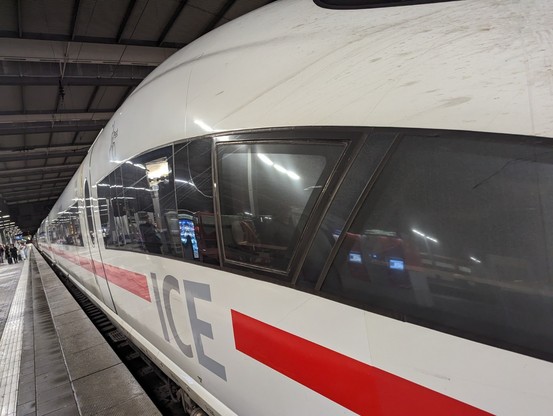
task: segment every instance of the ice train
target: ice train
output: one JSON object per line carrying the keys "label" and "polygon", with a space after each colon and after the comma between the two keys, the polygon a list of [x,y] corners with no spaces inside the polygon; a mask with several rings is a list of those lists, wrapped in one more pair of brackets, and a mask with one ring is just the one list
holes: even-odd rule
{"label": "ice train", "polygon": [[212,31],[168,59],[143,81],[110,120],[39,230],[38,246],[180,387],[186,406],[211,415],[431,415],[552,415],[553,409],[553,80],[553,2],[546,0],[460,0],[456,1],[287,0],[275,2]]}

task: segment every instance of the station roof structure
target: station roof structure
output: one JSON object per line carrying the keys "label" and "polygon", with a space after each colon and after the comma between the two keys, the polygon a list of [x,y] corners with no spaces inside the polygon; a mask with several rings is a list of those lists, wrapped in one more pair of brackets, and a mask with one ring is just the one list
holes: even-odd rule
{"label": "station roof structure", "polygon": [[175,52],[211,30],[270,2],[266,0],[2,0],[0,7],[0,229],[17,225],[22,232],[34,233],[77,169],[98,134],[116,110],[146,76],[158,65]]}

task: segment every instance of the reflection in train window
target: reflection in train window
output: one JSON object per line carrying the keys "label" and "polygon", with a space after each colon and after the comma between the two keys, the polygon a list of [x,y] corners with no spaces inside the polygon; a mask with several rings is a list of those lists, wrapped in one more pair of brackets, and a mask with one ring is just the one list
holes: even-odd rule
{"label": "reflection in train window", "polygon": [[41,224],[37,234],[37,240],[39,244],[48,244],[48,238],[47,231],[49,227],[48,226],[48,218],[46,218]]}
{"label": "reflection in train window", "polygon": [[51,242],[57,244],[77,246],[83,246],[83,239],[81,231],[79,215],[79,208],[78,203],[75,203],[62,212],[58,212],[58,216],[53,220],[49,228]]}
{"label": "reflection in train window", "polygon": [[175,243],[172,232],[170,219],[176,215],[172,166],[172,146],[152,151],[126,162],[98,184],[99,205],[102,230],[106,247],[137,251],[176,257],[182,257],[182,251],[179,244]]}
{"label": "reflection in train window", "polygon": [[110,185],[115,179],[115,171],[114,171],[97,184],[98,205],[100,220],[101,231],[104,242],[106,248],[115,248],[117,240],[117,233],[115,229],[115,221],[111,203],[111,191],[110,193],[111,185]]}
{"label": "reflection in train window", "polygon": [[306,258],[299,276],[298,287],[313,289],[336,241],[342,233],[346,220],[350,217],[352,208],[369,182],[379,163],[391,145],[397,133],[384,132],[386,133],[373,133],[365,143],[358,153],[344,181],[338,191],[316,234],[315,238]]}
{"label": "reflection in train window", "polygon": [[182,247],[185,259],[215,264],[219,264],[213,200],[212,161],[212,139],[199,139],[176,145],[174,151],[175,181],[177,205],[176,215],[172,218],[173,234],[176,244]]}
{"label": "reflection in train window", "polygon": [[553,349],[553,278],[553,219],[549,214],[553,209],[553,147],[547,141],[527,138],[508,139],[484,136],[470,137],[405,137],[379,178],[347,235],[321,290],[364,305],[370,310],[378,311],[476,339],[483,339],[492,344],[530,351],[535,355],[550,354]]}
{"label": "reflection in train window", "polygon": [[92,200],[90,196],[90,192],[88,182],[89,181],[85,181],[84,186],[84,190],[85,196],[84,201],[84,208],[87,220],[88,233],[84,233],[87,235],[88,245],[96,246],[96,240],[93,219],[93,204]]}
{"label": "reflection in train window", "polygon": [[287,271],[293,252],[311,211],[343,149],[342,143],[325,144],[319,143],[304,143],[285,144],[269,143],[223,145],[219,147],[218,160],[219,195],[225,259],[258,267],[281,271]]}

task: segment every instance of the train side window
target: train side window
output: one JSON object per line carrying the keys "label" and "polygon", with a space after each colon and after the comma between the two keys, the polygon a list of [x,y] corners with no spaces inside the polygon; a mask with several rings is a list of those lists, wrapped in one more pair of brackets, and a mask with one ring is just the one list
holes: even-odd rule
{"label": "train side window", "polygon": [[88,181],[85,181],[84,186],[85,200],[84,198],[85,213],[87,220],[88,232],[89,240],[89,244],[95,245],[95,233],[93,219],[93,206],[89,188]]}
{"label": "train side window", "polygon": [[218,181],[222,232],[225,260],[257,268],[273,270],[283,274],[287,272],[294,250],[308,218],[320,194],[343,150],[345,145],[339,142],[329,143],[271,143],[267,142],[250,144],[224,144],[218,146]]}
{"label": "train side window", "polygon": [[75,203],[63,211],[58,213],[57,218],[52,223],[52,239],[54,243],[64,245],[83,246],[83,241],[80,224],[79,211],[78,203]]}
{"label": "train side window", "polygon": [[163,147],[136,157],[122,165],[123,179],[123,188],[127,200],[132,201],[133,205],[133,224],[139,244],[135,249],[154,254],[160,254],[165,256],[182,258],[182,251],[178,242],[178,234],[173,222],[176,212],[173,172],[173,146]]}
{"label": "train side window", "polygon": [[182,251],[179,244],[175,244],[171,220],[176,214],[174,190],[172,159],[172,145],[146,153],[124,163],[98,185],[99,204],[102,227],[106,247],[158,254],[175,257],[182,257]]}
{"label": "train side window", "polygon": [[47,225],[48,221],[46,218],[41,224],[37,238],[37,241],[39,245],[48,244],[48,235],[47,230],[48,232],[48,227]]}
{"label": "train side window", "polygon": [[322,287],[322,291],[378,312],[447,332],[536,356],[552,357],[553,341],[553,220],[549,214],[553,209],[553,147],[551,142],[543,139],[452,133],[444,137],[405,137],[382,172],[347,234]]}
{"label": "train side window", "polygon": [[106,248],[117,248],[126,245],[125,230],[126,221],[124,197],[122,190],[121,169],[117,168],[100,183],[98,185],[98,199],[100,211],[100,215],[102,226],[102,231]]}
{"label": "train side window", "polygon": [[352,209],[361,195],[385,154],[390,147],[397,133],[382,132],[371,134],[357,155],[324,218],[308,253],[299,276],[298,286],[305,288],[314,288],[318,278],[335,243],[341,234],[344,226],[351,213]]}
{"label": "train side window", "polygon": [[49,239],[52,244],[64,244],[63,236],[59,233],[59,229],[58,222],[57,218],[54,218],[49,226],[48,231]]}
{"label": "train side window", "polygon": [[50,244],[55,244],[57,243],[55,227],[55,220],[52,220],[47,226],[46,230],[47,234],[47,239]]}
{"label": "train side window", "polygon": [[111,187],[110,183],[116,179],[110,177],[115,175],[115,172],[113,172],[97,184],[98,206],[99,210],[100,224],[104,244],[106,248],[112,248],[117,247],[115,243],[117,240],[115,228],[115,219],[111,202],[111,193],[110,191]]}
{"label": "train side window", "polygon": [[213,138],[194,140],[175,145],[174,152],[175,180],[177,211],[174,220],[177,240],[183,251],[185,259],[215,264],[219,264],[217,239],[214,212],[212,166],[212,148]]}

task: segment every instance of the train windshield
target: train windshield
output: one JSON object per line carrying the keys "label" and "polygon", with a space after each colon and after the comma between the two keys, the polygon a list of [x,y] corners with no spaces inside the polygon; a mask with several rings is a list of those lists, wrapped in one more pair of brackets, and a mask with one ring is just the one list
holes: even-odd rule
{"label": "train windshield", "polygon": [[343,242],[321,290],[362,303],[372,310],[413,322],[423,322],[434,328],[472,335],[476,339],[487,338],[496,344],[521,347],[539,356],[553,352],[553,255],[553,223],[549,214],[553,209],[553,153],[549,140],[531,138],[471,137],[470,133],[464,133],[462,138],[405,136],[379,177],[350,228],[344,234]]}

